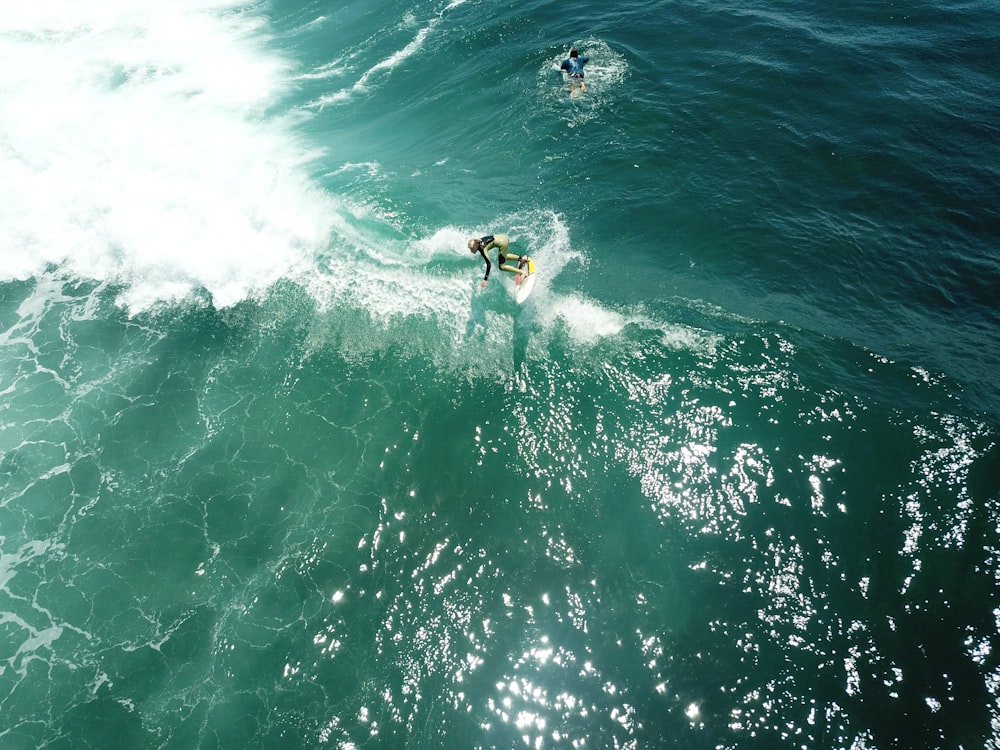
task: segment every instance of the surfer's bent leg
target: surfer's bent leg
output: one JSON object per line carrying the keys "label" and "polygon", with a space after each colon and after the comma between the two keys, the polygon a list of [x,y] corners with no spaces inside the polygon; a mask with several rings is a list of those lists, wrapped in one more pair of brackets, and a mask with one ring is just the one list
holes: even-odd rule
{"label": "surfer's bent leg", "polygon": [[508,254],[508,255],[499,255],[500,268],[505,271],[517,274],[524,273],[523,269],[518,266],[512,266],[507,263],[508,259],[511,259],[518,262],[522,256]]}

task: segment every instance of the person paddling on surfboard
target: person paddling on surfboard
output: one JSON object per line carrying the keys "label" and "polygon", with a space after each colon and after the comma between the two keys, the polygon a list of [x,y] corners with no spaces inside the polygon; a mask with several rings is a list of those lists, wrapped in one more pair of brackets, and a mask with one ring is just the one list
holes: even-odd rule
{"label": "person paddling on surfboard", "polygon": [[567,59],[563,61],[560,67],[563,70],[567,71],[570,87],[570,94],[574,94],[578,85],[581,92],[586,92],[586,85],[584,81],[584,64],[588,62],[589,56],[580,57],[577,49],[572,48]]}
{"label": "person paddling on surfboard", "polygon": [[[487,265],[485,275],[479,286],[483,287],[487,285],[492,265],[487,252],[496,247],[499,265],[501,270],[517,274],[527,274],[523,267],[529,260],[529,256],[520,256],[509,253],[509,237],[505,234],[488,235],[481,238],[472,238],[468,240],[467,246],[472,254],[479,253]],[[518,267],[507,264],[508,258],[518,262]]]}

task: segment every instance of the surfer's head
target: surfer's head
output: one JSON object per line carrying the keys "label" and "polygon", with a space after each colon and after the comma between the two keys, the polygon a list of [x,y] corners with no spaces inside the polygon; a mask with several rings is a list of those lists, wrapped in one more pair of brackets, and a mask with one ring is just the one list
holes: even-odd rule
{"label": "surfer's head", "polygon": [[578,57],[578,50],[574,48],[572,48],[569,53],[570,58],[574,58]]}
{"label": "surfer's head", "polygon": [[482,245],[482,241],[477,238],[472,238],[468,240],[467,246],[471,253],[476,253],[481,249]]}

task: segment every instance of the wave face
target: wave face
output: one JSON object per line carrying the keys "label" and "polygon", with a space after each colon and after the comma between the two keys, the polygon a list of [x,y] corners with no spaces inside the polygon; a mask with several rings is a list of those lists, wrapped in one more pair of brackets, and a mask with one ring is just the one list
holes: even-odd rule
{"label": "wave face", "polygon": [[[578,3],[571,14],[535,0],[505,9],[481,0],[357,3],[116,0],[96,6],[56,1],[0,14],[0,397],[0,747],[278,748],[449,747],[938,748],[1000,746],[996,603],[1000,518],[996,215],[995,8],[922,5],[895,17],[859,4],[826,8]],[[502,231],[541,269],[530,301],[516,305],[509,276],[494,266],[487,288],[466,239]],[[571,97],[558,67],[572,44],[586,56],[587,93]]]}

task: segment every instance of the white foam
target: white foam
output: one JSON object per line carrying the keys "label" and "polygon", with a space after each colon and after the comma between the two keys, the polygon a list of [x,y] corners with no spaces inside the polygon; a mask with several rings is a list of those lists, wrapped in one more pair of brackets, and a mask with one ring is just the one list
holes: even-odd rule
{"label": "white foam", "polygon": [[81,276],[118,281],[130,287],[122,301],[136,310],[205,289],[218,306],[230,305],[310,263],[317,250],[327,244],[334,203],[311,183],[306,167],[318,154],[296,137],[292,120],[264,115],[280,94],[290,64],[268,48],[260,19],[229,12],[241,6],[233,2],[175,2],[163,7],[124,0],[97,4],[62,2],[32,4],[0,19],[0,63],[8,72],[0,82],[0,172],[7,176],[0,184],[0,278],[27,278],[53,263]]}
{"label": "white foam", "polygon": [[31,630],[31,634],[19,647],[15,655],[15,659],[24,654],[30,654],[44,648],[51,651],[53,646],[54,642],[60,638],[63,632],[63,628],[58,626],[51,626],[42,630]]}
{"label": "white foam", "polygon": [[339,61],[333,61],[324,65],[312,72],[298,74],[295,79],[302,80],[322,80],[340,77],[347,72],[347,68]]}
{"label": "white foam", "polygon": [[629,321],[625,316],[577,295],[570,295],[549,300],[550,304],[545,310],[545,316],[550,326],[557,319],[562,321],[566,329],[575,340],[581,343],[592,344],[603,338],[617,336]]}
{"label": "white foam", "polygon": [[375,64],[363,73],[354,84],[349,87],[321,97],[311,105],[318,108],[345,101],[354,94],[366,91],[369,86],[369,81],[378,74],[393,70],[414,54],[420,50],[437,20],[432,20],[429,25],[420,29],[413,40],[401,49]]}

